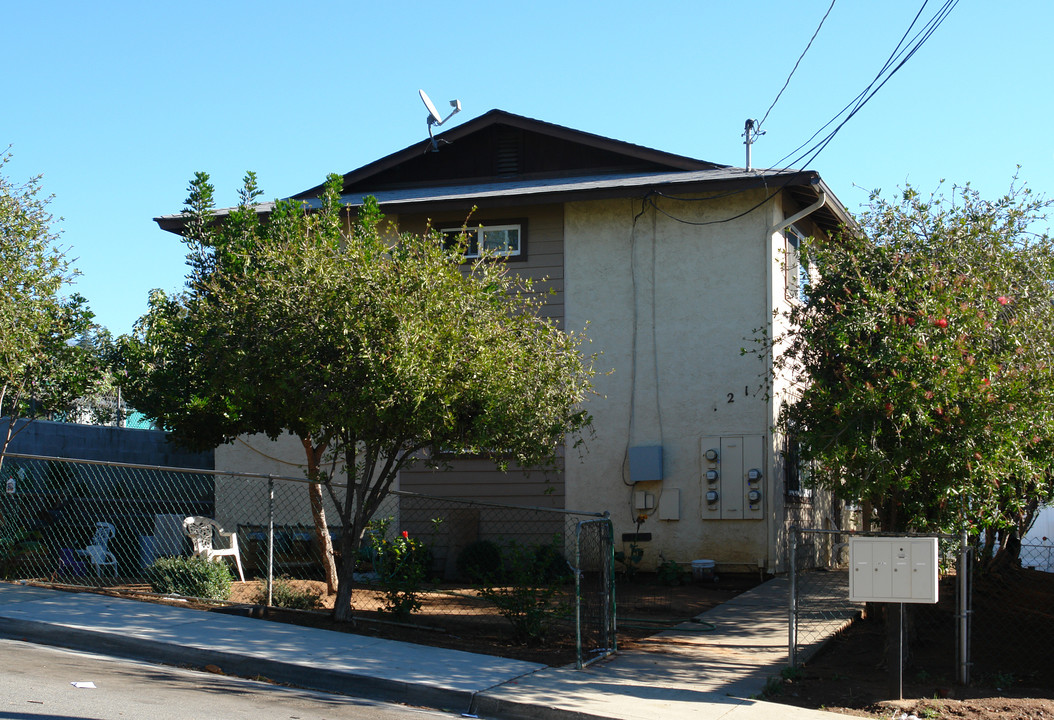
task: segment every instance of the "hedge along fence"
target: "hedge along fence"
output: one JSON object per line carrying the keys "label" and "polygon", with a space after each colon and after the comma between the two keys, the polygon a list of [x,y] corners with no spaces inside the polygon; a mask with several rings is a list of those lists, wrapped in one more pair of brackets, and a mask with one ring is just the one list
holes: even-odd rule
{"label": "hedge along fence", "polygon": [[[209,471],[7,454],[2,471],[6,491],[0,499],[0,573],[3,577],[93,587],[146,584],[155,559],[191,555],[191,544],[182,529],[182,519],[190,514],[214,518],[227,530],[235,533],[246,578],[260,580],[272,602],[275,579],[322,580],[324,576],[304,478]],[[581,578],[599,585],[610,597],[596,622],[613,630],[613,576],[610,541],[594,548],[596,533],[590,533],[587,560],[580,559],[579,522],[604,520],[604,514],[514,506],[397,492],[388,495],[370,526],[356,562],[355,610],[386,612],[402,617],[480,616],[520,603],[541,636],[576,633],[574,617],[598,618],[597,612],[577,613]],[[103,554],[88,550],[101,523],[114,527]],[[327,506],[330,536],[338,542],[344,528],[332,523],[337,509]],[[603,649],[615,647],[610,633],[588,632]],[[491,566],[483,573],[476,566],[489,555]]]}

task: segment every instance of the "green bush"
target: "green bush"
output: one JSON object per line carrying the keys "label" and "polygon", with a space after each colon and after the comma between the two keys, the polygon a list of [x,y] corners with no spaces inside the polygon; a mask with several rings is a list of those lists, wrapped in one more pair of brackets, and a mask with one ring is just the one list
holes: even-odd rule
{"label": "green bush", "polygon": [[456,565],[459,575],[474,582],[481,582],[499,577],[502,570],[502,557],[501,550],[497,544],[488,540],[478,540],[464,547],[459,554],[456,561]]}
{"label": "green bush", "polygon": [[[292,585],[291,580],[287,575],[274,579],[272,586],[271,606],[284,608],[304,610],[316,609],[322,607],[321,591],[307,588],[297,588]],[[267,604],[266,584],[264,582],[253,598],[253,602],[257,604]]]}
{"label": "green bush", "polygon": [[232,575],[226,564],[208,561],[199,556],[158,558],[145,572],[154,592],[220,600],[228,600],[231,594]]}
{"label": "green bush", "polygon": [[393,539],[388,539],[386,535],[393,518],[387,518],[369,524],[366,535],[371,546],[374,568],[385,596],[384,611],[403,619],[421,608],[419,595],[431,563],[432,553],[422,541],[410,537],[408,532],[404,531]]}
{"label": "green bush", "polygon": [[552,580],[554,551],[562,560],[559,547],[555,544],[535,546],[525,546],[510,541],[502,554],[502,578],[499,586],[492,580],[490,585],[479,588],[480,595],[495,605],[499,613],[512,624],[514,642],[535,646],[545,643],[553,624],[570,613],[571,605],[564,596],[560,583]]}
{"label": "green bush", "polygon": [[686,570],[679,564],[673,561],[668,560],[664,560],[657,569],[657,578],[661,584],[669,586],[676,586],[689,584],[691,577],[690,572]]}

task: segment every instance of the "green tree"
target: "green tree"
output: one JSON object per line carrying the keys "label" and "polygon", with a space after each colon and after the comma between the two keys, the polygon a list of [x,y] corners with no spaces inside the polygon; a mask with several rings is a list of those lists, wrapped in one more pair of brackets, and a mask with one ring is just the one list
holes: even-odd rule
{"label": "green tree", "polygon": [[[266,218],[257,216],[258,187],[249,173],[237,208],[223,218],[215,218],[208,175],[199,174],[191,184],[186,235],[191,271],[186,292],[172,298],[156,291],[133,337],[123,339],[122,352],[129,378],[126,393],[131,403],[191,446],[213,446],[244,433],[263,433],[273,439],[288,431],[300,439],[306,451],[316,531],[324,548],[329,539],[321,500],[327,491],[343,526],[339,579],[328,569],[331,591],[337,589],[335,617],[349,619],[353,567],[362,535],[400,470],[418,461],[432,462],[438,449],[452,453],[494,451],[524,467],[551,464],[567,433],[575,433],[589,421],[581,405],[590,387],[591,364],[579,354],[582,336],[564,332],[537,314],[540,301],[530,284],[506,272],[505,264],[484,258],[466,267],[462,251],[446,248],[438,234],[402,235],[385,228],[375,201],[368,197],[355,219],[339,202],[340,177],[331,175],[315,211],[293,201],[276,201]],[[333,457],[350,478],[347,492],[336,487],[322,463]]]}
{"label": "green tree", "polygon": [[1047,234],[1034,232],[1050,202],[1015,184],[1004,197],[987,201],[969,187],[956,187],[951,200],[939,195],[924,197],[910,187],[893,203],[874,195],[860,219],[861,233],[847,232],[828,243],[807,242],[806,252],[814,271],[805,302],[789,310],[789,333],[776,339],[772,349],[784,351],[776,362],[776,373],[794,384],[779,419],[782,431],[799,442],[802,462],[813,463],[813,483],[865,508],[865,522],[886,531],[983,529],[1004,548],[1028,528],[1039,502],[1051,496],[1054,450],[1054,248]]}
{"label": "green tree", "polygon": [[59,234],[54,228],[54,219],[48,210],[51,198],[42,196],[41,177],[34,177],[22,184],[13,183],[4,172],[12,154],[6,149],[0,156],[0,419],[0,464],[11,440],[25,425],[18,422],[66,410],[74,400],[91,387],[100,373],[92,354],[73,341],[90,330],[92,317],[83,297],[76,294],[61,295],[76,274],[60,248],[54,246]]}

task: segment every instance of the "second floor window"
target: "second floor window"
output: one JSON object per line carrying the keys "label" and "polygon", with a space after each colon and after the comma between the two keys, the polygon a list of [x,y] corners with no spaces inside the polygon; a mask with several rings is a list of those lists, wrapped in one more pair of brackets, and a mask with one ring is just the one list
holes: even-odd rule
{"label": "second floor window", "polygon": [[507,257],[513,257],[522,255],[523,233],[522,223],[510,224],[480,225],[475,227],[461,228],[443,228],[441,231],[448,245],[453,245],[458,242],[462,232],[466,235],[467,242],[465,250],[465,258],[479,257],[481,250],[496,256]]}

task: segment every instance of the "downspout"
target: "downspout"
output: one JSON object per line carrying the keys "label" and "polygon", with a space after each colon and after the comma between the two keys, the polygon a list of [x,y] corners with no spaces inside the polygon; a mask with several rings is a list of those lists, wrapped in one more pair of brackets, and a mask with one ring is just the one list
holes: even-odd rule
{"label": "downspout", "polygon": [[780,232],[789,226],[810,215],[825,206],[827,202],[827,197],[823,190],[819,190],[819,199],[814,203],[788,218],[787,218],[771,227],[770,236],[775,233]]}
{"label": "downspout", "polygon": [[[771,319],[771,314],[776,308],[774,294],[773,261],[776,252],[775,237],[789,226],[819,210],[827,204],[827,197],[823,190],[819,190],[819,197],[817,201],[791,216],[775,223],[769,229],[767,239],[766,279],[767,297],[767,307],[766,312]],[[776,547],[777,523],[783,519],[774,519],[769,526],[766,554],[771,556],[765,561],[774,572],[780,561],[771,555]],[[775,393],[768,393],[767,406],[768,418],[775,420]],[[773,443],[770,447],[773,454],[770,460],[770,468],[776,468],[775,454],[777,450],[774,443],[775,437],[771,436]],[[767,358],[768,368],[773,367],[774,359],[772,347],[770,343]],[[774,476],[771,481],[770,491],[774,500],[777,489],[777,480]],[[770,319],[770,342],[772,338],[772,323]],[[776,504],[773,499],[772,506]]]}

